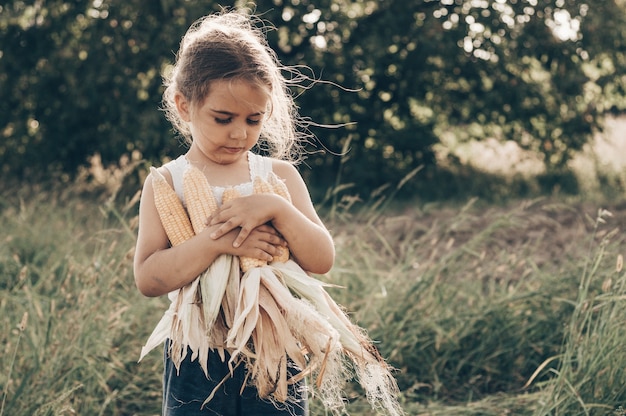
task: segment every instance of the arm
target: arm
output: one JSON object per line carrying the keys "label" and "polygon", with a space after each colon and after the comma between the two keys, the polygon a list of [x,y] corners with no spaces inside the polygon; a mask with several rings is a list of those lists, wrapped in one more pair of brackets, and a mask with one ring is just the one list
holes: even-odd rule
{"label": "arm", "polygon": [[[284,241],[269,227],[260,227],[253,231],[253,240],[238,247],[232,245],[239,230],[233,230],[217,240],[209,237],[210,232],[219,226],[209,227],[204,231],[179,245],[171,247],[155,206],[151,178],[149,175],[143,187],[139,213],[139,228],[134,260],[134,272],[136,285],[142,294],[149,296],[159,296],[186,285],[207,269],[220,254],[242,255],[270,260],[277,252],[276,246],[282,245]],[[169,179],[170,175],[163,169],[162,173]]]}
{"label": "arm", "polygon": [[287,242],[292,255],[300,266],[307,271],[320,274],[328,272],[334,263],[335,252],[334,245],[330,234],[320,219],[313,205],[307,188],[302,178],[296,169],[289,163],[276,160],[273,165],[274,172],[285,181],[292,199],[292,204],[277,195],[252,195],[236,199],[226,204],[211,218],[210,225],[222,224],[210,235],[214,238],[218,238],[236,228],[242,228],[234,242],[235,246],[245,242],[250,231],[261,224],[270,223]]}

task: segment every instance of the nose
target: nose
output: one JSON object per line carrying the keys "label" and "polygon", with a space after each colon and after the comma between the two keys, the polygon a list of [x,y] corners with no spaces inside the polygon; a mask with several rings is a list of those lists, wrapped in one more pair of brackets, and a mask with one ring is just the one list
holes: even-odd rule
{"label": "nose", "polygon": [[234,126],[230,133],[230,137],[234,139],[246,139],[247,137],[247,130],[245,127],[241,126]]}

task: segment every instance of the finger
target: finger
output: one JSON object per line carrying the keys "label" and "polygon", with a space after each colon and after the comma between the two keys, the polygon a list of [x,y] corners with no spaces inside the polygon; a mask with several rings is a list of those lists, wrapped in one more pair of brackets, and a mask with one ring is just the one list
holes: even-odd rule
{"label": "finger", "polygon": [[209,226],[218,224],[222,222],[224,222],[223,221],[220,214],[221,214],[221,211],[220,211],[213,213],[207,220],[207,225]]}
{"label": "finger", "polygon": [[229,215],[225,212],[229,210],[231,206],[230,202],[228,203],[223,205],[216,211],[211,214],[207,220],[207,225],[215,225],[219,223],[225,222],[229,216]]}
{"label": "finger", "polygon": [[213,239],[217,239],[221,237],[239,226],[234,220],[230,219],[222,224],[209,235]]}
{"label": "finger", "polygon": [[273,246],[269,246],[264,253],[265,260],[268,262],[272,262],[274,260],[274,256],[278,254]]}
{"label": "finger", "polygon": [[273,226],[269,225],[262,225],[258,227],[255,230],[263,233],[267,235],[268,241],[272,243],[277,245],[286,246],[287,244],[286,240],[283,237]]}
{"label": "finger", "polygon": [[249,238],[254,234],[256,238],[260,240],[276,246],[286,246],[287,244],[283,237],[272,227],[261,226],[254,229],[250,234]]}
{"label": "finger", "polygon": [[287,244],[285,240],[280,235],[276,234],[269,234],[266,241],[271,244],[275,246],[286,246]]}
{"label": "finger", "polygon": [[248,227],[242,226],[239,233],[233,242],[233,247],[239,247],[246,239],[250,234],[252,230],[247,228]]}
{"label": "finger", "polygon": [[269,234],[278,235],[278,231],[272,226],[270,225],[264,224],[259,226],[255,229],[257,230],[260,232],[261,232]]}
{"label": "finger", "polygon": [[279,255],[281,254],[281,250],[278,245],[270,244],[268,243],[262,250],[265,254],[267,258],[268,261],[273,261],[274,257]]}
{"label": "finger", "polygon": [[265,261],[270,262],[272,262],[274,258],[270,253],[261,249],[257,249],[252,257],[255,258]]}

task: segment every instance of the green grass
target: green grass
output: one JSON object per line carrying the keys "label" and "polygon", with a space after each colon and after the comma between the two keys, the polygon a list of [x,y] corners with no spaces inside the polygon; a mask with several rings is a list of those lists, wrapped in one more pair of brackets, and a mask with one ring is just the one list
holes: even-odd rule
{"label": "green grass", "polygon": [[[625,211],[614,208],[612,218],[592,206],[545,199],[522,201],[494,207],[471,199],[464,205],[414,203],[394,208],[384,203],[363,203],[337,198],[326,219],[337,243],[337,263],[326,279],[340,286],[331,293],[369,333],[396,370],[402,401],[408,415],[622,415],[626,402],[626,272],[618,267],[618,256],[626,254]],[[0,388],[2,404],[0,416],[63,415],[157,415],[160,411],[161,356],[157,350],[137,364],[138,353],[167,305],[167,300],[142,298],[133,284],[132,262],[137,210],[136,199],[122,200],[121,196],[85,192],[79,185],[52,192],[35,187],[6,189],[0,203]],[[356,386],[350,386],[348,411],[353,415],[373,415]],[[326,414],[314,398],[311,415]]]}

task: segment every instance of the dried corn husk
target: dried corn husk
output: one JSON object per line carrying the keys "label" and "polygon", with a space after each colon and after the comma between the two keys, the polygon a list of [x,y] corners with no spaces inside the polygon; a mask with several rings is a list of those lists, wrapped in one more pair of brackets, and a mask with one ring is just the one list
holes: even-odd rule
{"label": "dried corn husk", "polygon": [[[356,378],[364,389],[371,406],[375,409],[381,409],[391,415],[400,415],[404,414],[397,400],[398,390],[397,383],[391,373],[392,369],[380,355],[370,339],[366,335],[363,329],[352,323],[343,311],[325,290],[326,284],[312,277],[305,272],[292,260],[285,263],[276,263],[272,265],[275,273],[283,278],[287,287],[302,299],[307,299],[316,309],[340,335],[340,341],[344,355],[351,363],[354,369]],[[330,383],[325,390],[332,388],[334,383]]]}

